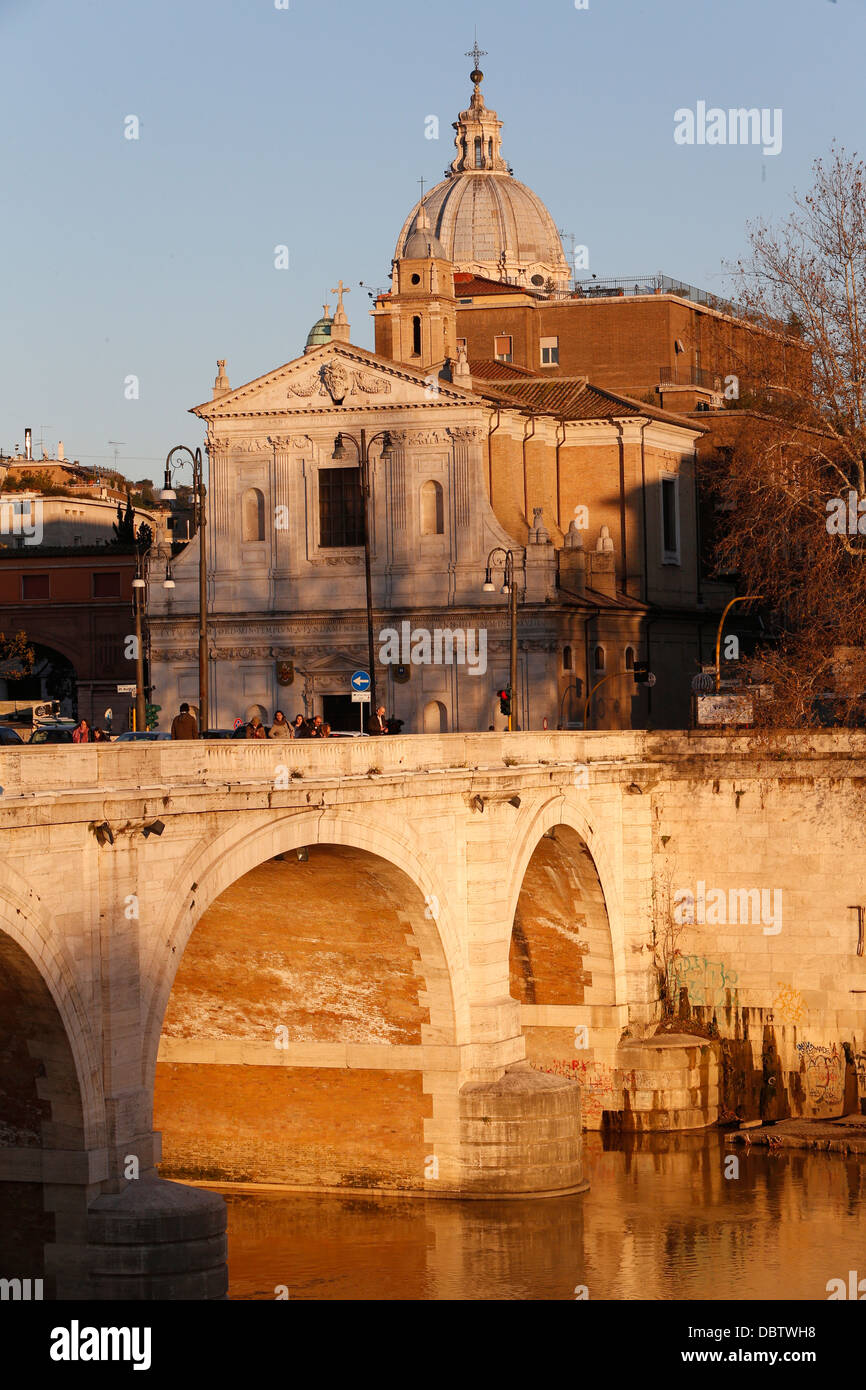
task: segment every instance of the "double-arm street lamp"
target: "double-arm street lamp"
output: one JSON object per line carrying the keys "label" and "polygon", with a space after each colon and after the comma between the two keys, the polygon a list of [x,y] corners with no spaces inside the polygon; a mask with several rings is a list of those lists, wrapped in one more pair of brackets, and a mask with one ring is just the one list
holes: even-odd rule
{"label": "double-arm street lamp", "polygon": [[336,437],[332,457],[335,461],[343,461],[346,457],[344,441],[352,442],[357,452],[359,463],[359,483],[363,529],[368,647],[371,705],[370,714],[374,715],[378,707],[373,626],[369,505],[371,494],[369,448],[376,440],[382,438],[382,453],[387,453],[392,445],[389,430],[381,431],[367,439],[365,430],[361,428],[359,440],[347,432],[339,432]]}
{"label": "double-arm street lamp", "polygon": [[148,583],[153,559],[163,560],[165,567],[162,587],[166,590],[174,590],[175,584],[172,574],[170,549],[164,549],[161,544],[137,551],[135,576],[132,581],[136,647],[136,695],[135,699],[136,729],[140,731],[146,730],[146,709],[147,697],[150,693],[150,686],[145,684],[145,648],[144,623],[146,616]]}
{"label": "double-arm street lamp", "polygon": [[516,726],[517,656],[517,591],[515,569],[515,558],[513,550],[496,547],[488,554],[483,592],[494,592],[496,587],[493,581],[493,570],[497,562],[502,564],[503,572],[503,583],[499,591],[509,597],[510,627],[510,664],[509,687],[509,730],[513,730]]}
{"label": "double-arm street lamp", "polygon": [[[173,484],[173,474],[188,463],[192,464],[195,507],[195,521],[198,528],[200,553],[199,560],[199,716],[198,723],[199,735],[208,730],[208,693],[209,679],[208,656],[207,601],[206,508],[201,448],[197,448],[194,452],[184,445],[172,447],[166,458],[164,488],[161,495],[163,501],[176,501],[176,494]],[[175,460],[175,455],[186,455]]]}

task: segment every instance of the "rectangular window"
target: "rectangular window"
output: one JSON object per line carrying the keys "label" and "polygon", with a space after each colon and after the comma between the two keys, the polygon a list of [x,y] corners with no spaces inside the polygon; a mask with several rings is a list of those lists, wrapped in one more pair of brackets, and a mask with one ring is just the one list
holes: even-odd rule
{"label": "rectangular window", "polygon": [[116,571],[99,571],[93,573],[93,597],[97,599],[120,598],[120,573]]}
{"label": "rectangular window", "polygon": [[360,476],[358,467],[344,468],[323,468],[318,471],[320,547],[350,547],[363,545],[363,520],[361,508]]}
{"label": "rectangular window", "polygon": [[121,659],[123,655],[120,638],[113,635],[100,635],[97,640],[97,666],[99,674],[104,677],[117,670],[122,663]]}
{"label": "rectangular window", "polygon": [[678,480],[677,476],[663,475],[660,481],[661,493],[662,558],[664,564],[680,564],[680,530]]}
{"label": "rectangular window", "polygon": [[494,337],[494,355],[497,361],[510,362],[513,360],[512,351],[512,339],[511,335],[499,335]]}
{"label": "rectangular window", "polygon": [[559,343],[557,335],[552,337],[542,337],[540,340],[540,358],[542,366],[558,365],[559,361]]}
{"label": "rectangular window", "polygon": [[22,600],[45,600],[50,598],[50,577],[48,573],[42,574],[28,574],[22,576]]}
{"label": "rectangular window", "polygon": [[467,346],[467,339],[458,337],[456,340],[456,346],[458,351],[462,348],[465,350]]}

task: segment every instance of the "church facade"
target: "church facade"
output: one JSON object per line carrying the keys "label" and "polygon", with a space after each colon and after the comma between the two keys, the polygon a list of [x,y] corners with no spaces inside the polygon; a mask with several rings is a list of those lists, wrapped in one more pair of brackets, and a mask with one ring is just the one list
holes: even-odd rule
{"label": "church facade", "polygon": [[[351,701],[350,675],[368,663],[361,451],[369,458],[367,503],[377,695],[408,732],[502,728],[497,691],[509,683],[509,598],[502,591],[504,553],[511,555],[517,588],[517,723],[522,729],[582,725],[589,695],[588,727],[678,727],[688,722],[690,680],[711,642],[698,568],[695,457],[701,424],[597,387],[585,377],[550,379],[497,357],[471,361],[457,336],[459,300],[469,277],[495,289],[517,274],[558,287],[568,269],[554,223],[536,195],[515,181],[501,154],[498,117],[484,105],[476,68],[472,101],[455,124],[457,156],[446,178],[414,209],[398,238],[390,291],[375,302],[376,352],[353,345],[341,289],[333,318],[327,306],[299,357],[233,390],[221,363],[211,399],[193,409],[207,429],[210,726],[229,727],[237,717],[319,714],[336,729],[358,729],[361,709]],[[197,700],[197,546],[191,545],[174,562],[174,590],[153,589],[149,610],[153,696],[166,712]],[[645,661],[657,678],[652,688],[635,684],[633,666]]]}

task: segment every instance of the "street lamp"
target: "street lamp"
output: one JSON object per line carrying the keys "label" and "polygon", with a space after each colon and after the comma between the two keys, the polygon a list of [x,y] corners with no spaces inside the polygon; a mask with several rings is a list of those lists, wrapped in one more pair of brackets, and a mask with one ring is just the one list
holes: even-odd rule
{"label": "street lamp", "polygon": [[365,429],[360,429],[360,440],[347,432],[339,431],[335,439],[332,460],[340,462],[346,459],[344,440],[350,441],[355,446],[359,462],[359,482],[363,527],[367,626],[371,705],[371,715],[375,713],[378,705],[376,684],[373,624],[369,512],[369,501],[371,494],[369,462],[369,449],[371,444],[381,437],[383,454],[391,449],[391,439],[389,430],[381,431],[367,439]]}
{"label": "street lamp", "polygon": [[147,591],[151,565],[155,556],[165,562],[163,589],[173,589],[175,585],[171,572],[171,556],[163,551],[162,546],[150,547],[146,550],[137,549],[136,562],[136,574],[132,581],[136,647],[136,730],[146,730],[146,703],[143,620],[146,616]]}
{"label": "street lamp", "polygon": [[730,609],[738,603],[746,603],[762,600],[763,596],[757,595],[747,595],[731,599],[723,611],[718,627],[715,651],[715,689],[718,694],[720,690],[720,651],[722,634],[725,620]]}
{"label": "street lamp", "polygon": [[[177,445],[170,450],[166,459],[164,488],[161,494],[161,500],[169,502],[176,500],[176,492],[173,486],[173,474],[187,463],[192,463],[195,516],[198,529],[200,553],[199,559],[199,735],[208,730],[208,696],[209,678],[208,655],[207,600],[207,563],[205,530],[206,522],[206,510],[202,455],[201,449],[197,447],[194,452],[184,445]],[[169,574],[170,582],[164,587],[173,588],[174,582]],[[173,462],[174,455],[187,455],[177,460]]]}
{"label": "street lamp", "polygon": [[484,583],[481,591],[488,593],[495,592],[496,587],[493,581],[493,567],[500,556],[503,570],[503,583],[499,592],[509,597],[510,629],[509,724],[509,731],[514,730],[515,724],[517,677],[517,588],[515,574],[515,558],[513,550],[496,547],[488,553]]}

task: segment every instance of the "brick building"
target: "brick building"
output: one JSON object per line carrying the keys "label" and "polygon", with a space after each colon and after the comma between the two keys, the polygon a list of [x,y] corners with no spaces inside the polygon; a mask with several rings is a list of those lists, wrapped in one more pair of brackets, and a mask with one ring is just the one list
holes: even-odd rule
{"label": "brick building", "polygon": [[132,582],[137,558],[131,549],[96,547],[54,548],[37,546],[0,549],[0,630],[8,635],[23,630],[37,654],[33,674],[19,681],[8,681],[0,675],[0,711],[52,698],[60,699],[63,713],[86,718],[93,724],[104,725],[104,711],[112,708],[114,730],[126,728],[133,696],[117,694],[116,685],[135,682],[135,661],[125,656],[126,640],[134,631]]}

